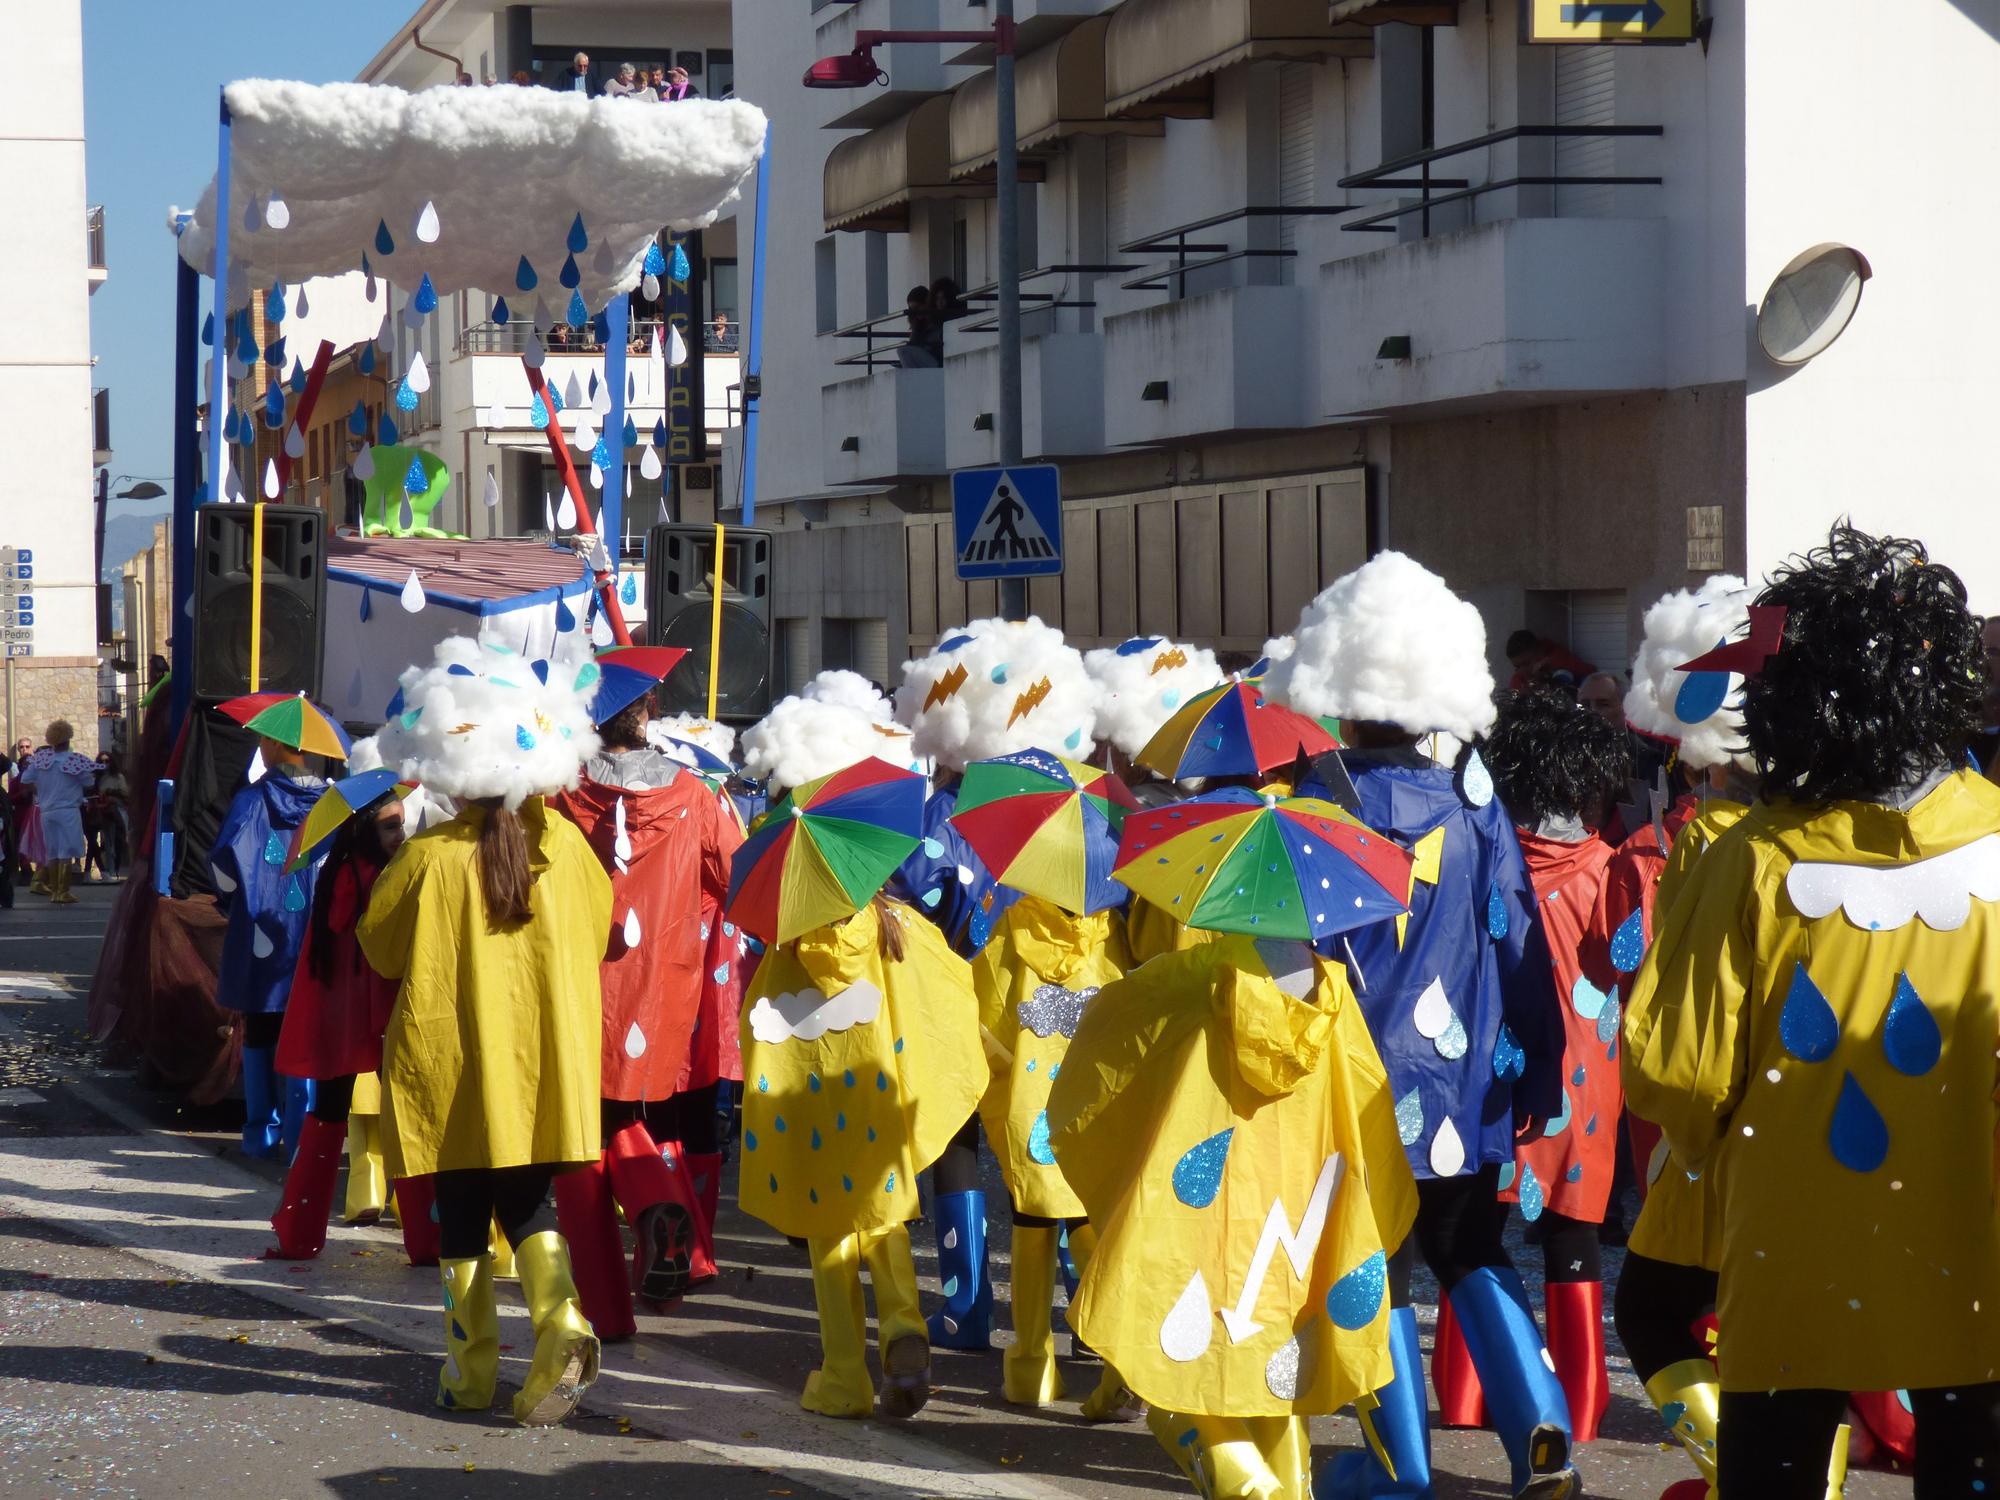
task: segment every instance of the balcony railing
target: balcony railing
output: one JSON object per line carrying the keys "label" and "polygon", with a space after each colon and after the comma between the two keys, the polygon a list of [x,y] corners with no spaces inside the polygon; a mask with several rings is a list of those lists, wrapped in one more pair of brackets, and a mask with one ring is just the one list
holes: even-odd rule
{"label": "balcony railing", "polygon": [[[1388,206],[1342,225],[1344,231],[1396,233],[1396,220],[1411,214],[1422,214],[1422,234],[1429,236],[1431,210],[1450,203],[1474,200],[1485,194],[1524,187],[1586,187],[1659,186],[1664,179],[1655,175],[1519,174],[1476,185],[1465,178],[1437,178],[1430,175],[1433,163],[1515,141],[1611,138],[1659,138],[1665,133],[1659,125],[1519,125],[1457,143],[1409,154],[1340,180],[1342,189],[1417,190],[1417,200]],[[1415,178],[1401,175],[1415,170]]]}
{"label": "balcony railing", "polygon": [[[907,309],[900,309],[834,330],[827,337],[862,341],[865,347],[834,361],[839,366],[937,368],[939,352],[911,339]],[[1091,277],[1129,272],[1140,268],[1129,264],[1101,265],[1062,262],[1025,271],[1019,276],[1024,315],[1060,308],[1095,308],[1096,300],[1086,297],[1064,297],[1062,287],[1054,291],[1029,290],[1027,284],[1052,278]],[[960,293],[962,308],[943,320],[946,327],[956,326],[959,332],[991,332],[997,330],[997,310],[976,309],[971,305],[997,303],[998,281]],[[905,348],[919,352],[917,359],[905,359],[902,352]]]}
{"label": "balcony railing", "polygon": [[[527,350],[535,326],[531,319],[515,319],[503,324],[488,321],[467,326],[461,330],[455,344],[455,354],[521,354]],[[559,321],[541,340],[548,354],[602,353],[603,346],[590,324],[579,330]],[[666,340],[665,324],[656,320],[635,320],[630,324],[631,352],[637,354],[649,353],[655,330]]]}
{"label": "balcony railing", "polygon": [[106,247],[105,214],[103,205],[92,205],[86,209],[87,267],[94,272],[107,270]]}
{"label": "balcony railing", "polygon": [[1152,271],[1120,284],[1128,290],[1167,290],[1170,279],[1175,298],[1184,298],[1187,275],[1242,259],[1295,259],[1297,251],[1277,246],[1232,248],[1228,243],[1190,241],[1188,237],[1226,224],[1296,217],[1325,217],[1351,212],[1362,205],[1336,205],[1252,206],[1225,212],[1156,233],[1120,246],[1121,254],[1162,255],[1173,260],[1173,265]]}

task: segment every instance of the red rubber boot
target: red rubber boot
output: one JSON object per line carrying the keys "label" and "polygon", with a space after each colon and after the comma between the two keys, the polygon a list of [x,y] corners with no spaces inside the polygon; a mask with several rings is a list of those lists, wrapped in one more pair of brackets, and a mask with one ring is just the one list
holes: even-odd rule
{"label": "red rubber boot", "polygon": [[688,1153],[683,1156],[698,1209],[695,1244],[692,1263],[692,1284],[697,1286],[714,1279],[719,1273],[714,1254],[714,1228],[719,1206],[719,1197],[723,1167],[721,1153]]}
{"label": "red rubber boot", "polygon": [[1439,1302],[1431,1367],[1432,1383],[1439,1402],[1439,1426],[1449,1428],[1481,1428],[1488,1425],[1483,1393],[1477,1372],[1459,1329],[1449,1299],[1445,1298]]}
{"label": "red rubber boot", "polygon": [[653,1302],[670,1306],[688,1291],[700,1212],[676,1147],[670,1158],[654,1140],[642,1121],[633,1121],[620,1128],[607,1142],[605,1152],[611,1187],[637,1239],[630,1276],[633,1291]]}
{"label": "red rubber boot", "polygon": [[441,1253],[441,1232],[435,1214],[434,1180],[428,1175],[418,1177],[397,1179],[394,1184],[397,1214],[409,1265],[416,1267],[438,1265]]}
{"label": "red rubber boot", "polygon": [[555,1197],[562,1238],[568,1242],[572,1270],[584,1314],[601,1342],[630,1338],[637,1330],[621,1237],[618,1226],[610,1176],[602,1156],[599,1161],[563,1171],[554,1178]]}
{"label": "red rubber boot", "polygon": [[299,1145],[284,1180],[280,1206],[270,1221],[280,1244],[265,1251],[265,1258],[293,1260],[315,1259],[324,1248],[336,1181],[341,1167],[346,1130],[345,1121],[329,1122],[308,1114],[302,1122]]}
{"label": "red rubber boot", "polygon": [[1570,1409],[1573,1442],[1594,1441],[1609,1400],[1603,1328],[1603,1286],[1601,1282],[1546,1282],[1545,1287],[1545,1341]]}

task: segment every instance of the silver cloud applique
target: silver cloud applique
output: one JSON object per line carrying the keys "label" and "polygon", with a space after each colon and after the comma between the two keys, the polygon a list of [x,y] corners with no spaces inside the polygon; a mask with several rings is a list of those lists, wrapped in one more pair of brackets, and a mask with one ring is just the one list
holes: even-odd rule
{"label": "silver cloud applique", "polygon": [[1073,1038],[1085,1005],[1100,990],[1097,986],[1075,991],[1053,984],[1044,984],[1036,989],[1030,999],[1020,1005],[1018,1013],[1022,1027],[1043,1040],[1057,1034],[1067,1038]]}

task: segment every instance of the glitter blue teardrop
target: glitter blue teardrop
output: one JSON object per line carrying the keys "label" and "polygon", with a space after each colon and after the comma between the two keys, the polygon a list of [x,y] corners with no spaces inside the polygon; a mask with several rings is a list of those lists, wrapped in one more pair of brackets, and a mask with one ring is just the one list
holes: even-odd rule
{"label": "glitter blue teardrop", "polygon": [[678,282],[685,282],[690,278],[691,270],[689,259],[685,249],[679,242],[674,244],[669,263],[671,279]]}
{"label": "glitter blue teardrop", "polygon": [[1039,1111],[1032,1123],[1028,1145],[1028,1154],[1033,1161],[1043,1165],[1055,1165],[1056,1160],[1050,1138],[1050,1129],[1046,1110]]}
{"label": "glitter blue teardrop", "polygon": [[1378,1316],[1386,1290],[1386,1256],[1378,1249],[1353,1270],[1340,1277],[1329,1290],[1326,1301],[1328,1315],[1335,1325],[1345,1330],[1354,1331],[1367,1327]]}
{"label": "glitter blue teardrop", "polygon": [[1802,1061],[1818,1063],[1832,1056],[1839,1040],[1839,1024],[1837,1016],[1819,988],[1810,977],[1802,961],[1795,968],[1780,1019],[1780,1038],[1787,1051]]}
{"label": "glitter blue teardrop", "polygon": [[1212,1135],[1184,1153],[1175,1165],[1172,1174],[1173,1189],[1178,1199],[1189,1207],[1203,1209],[1211,1205],[1218,1193],[1222,1174],[1233,1134],[1232,1128]]}
{"label": "glitter blue teardrop", "polygon": [[413,303],[419,312],[427,315],[435,311],[438,305],[438,296],[429,276],[426,271],[422,276],[418,287],[413,296]]}
{"label": "glitter blue teardrop", "polygon": [[1645,919],[1643,909],[1635,908],[1620,924],[1612,936],[1609,949],[1611,964],[1618,973],[1625,974],[1635,973],[1643,959],[1646,947]]}
{"label": "glitter blue teardrop", "polygon": [[1489,887],[1487,906],[1487,926],[1489,934],[1494,941],[1503,941],[1509,932],[1509,916],[1504,896],[1496,882]]}

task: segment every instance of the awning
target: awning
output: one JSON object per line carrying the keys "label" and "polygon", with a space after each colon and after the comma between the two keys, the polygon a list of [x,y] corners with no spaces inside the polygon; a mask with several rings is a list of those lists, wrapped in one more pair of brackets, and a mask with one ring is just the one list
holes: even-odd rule
{"label": "awning", "polygon": [[907,230],[909,206],[916,199],[961,195],[964,190],[954,186],[949,169],[950,97],[941,94],[922,103],[907,114],[835,145],[825,161],[823,185],[823,214],[825,230]]}
{"label": "awning", "polygon": [[1335,23],[1351,21],[1370,26],[1399,22],[1420,25],[1456,25],[1460,0],[1330,0],[1329,17]]}
{"label": "awning", "polygon": [[1264,60],[1304,60],[1372,56],[1372,31],[1364,26],[1330,21],[1326,0],[1129,0],[1111,16],[1105,45],[1105,107],[1110,115],[1183,112],[1196,95],[1205,95],[1211,75],[1240,63]]}
{"label": "awning", "polygon": [[[1020,58],[1016,64],[1017,147],[1026,153],[1074,135],[1090,133],[1160,133],[1165,127],[1158,122],[1137,123],[1107,118],[1105,108],[1105,42],[1111,18],[1103,16],[1088,19],[1056,41]],[[951,96],[950,127],[951,172],[956,178],[990,169],[997,154],[994,75],[989,69],[960,86]]]}

